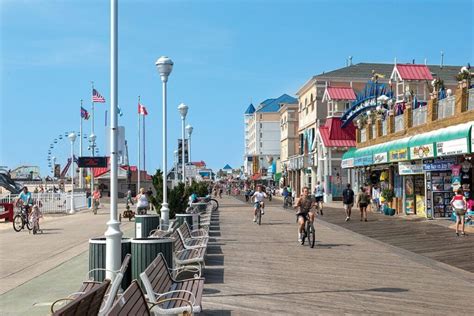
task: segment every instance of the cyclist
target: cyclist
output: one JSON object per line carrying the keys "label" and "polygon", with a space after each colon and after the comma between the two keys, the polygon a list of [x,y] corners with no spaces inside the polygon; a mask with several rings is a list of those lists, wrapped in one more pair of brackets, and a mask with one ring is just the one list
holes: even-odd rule
{"label": "cyclist", "polygon": [[257,203],[260,203],[261,211],[262,216],[264,213],[264,204],[263,199],[267,197],[266,193],[262,191],[262,186],[260,185],[257,186],[257,190],[252,196],[252,197],[254,200],[254,217],[253,222],[256,222],[257,216]]}
{"label": "cyclist", "polygon": [[282,193],[284,207],[286,207],[288,202],[288,198],[290,194],[290,193],[287,188],[288,187],[284,187]]}
{"label": "cyclist", "polygon": [[297,201],[295,207],[297,210],[297,214],[296,212],[299,227],[298,232],[299,232],[298,237],[298,241],[301,242],[304,236],[305,230],[305,220],[309,219],[311,223],[314,223],[315,214],[313,210],[317,204],[316,202],[309,193],[309,187],[303,187],[301,197]]}
{"label": "cyclist", "polygon": [[29,212],[30,208],[33,204],[33,200],[32,197],[31,192],[29,192],[27,187],[25,185],[22,189],[22,192],[19,194],[17,202],[17,205],[21,204],[25,206],[27,211]]}
{"label": "cyclist", "polygon": [[314,195],[316,200],[317,205],[318,203],[318,208],[321,215],[323,215],[323,209],[324,193],[324,188],[320,183],[319,181],[318,181],[314,191]]}

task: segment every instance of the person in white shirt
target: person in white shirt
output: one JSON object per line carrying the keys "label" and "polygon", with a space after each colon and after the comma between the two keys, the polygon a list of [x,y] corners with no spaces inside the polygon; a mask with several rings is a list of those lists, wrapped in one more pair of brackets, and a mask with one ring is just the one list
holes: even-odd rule
{"label": "person in white shirt", "polygon": [[252,196],[252,197],[254,200],[254,217],[253,222],[256,222],[257,208],[257,203],[260,203],[261,211],[263,212],[261,213],[263,216],[264,212],[264,204],[263,200],[267,197],[266,193],[262,191],[262,186],[260,185],[257,186],[257,190]]}
{"label": "person in white shirt", "polygon": [[136,197],[137,205],[136,207],[138,215],[143,215],[147,213],[147,210],[149,206],[149,202],[144,188],[140,188],[140,192]]}
{"label": "person in white shirt", "polygon": [[371,211],[379,212],[380,210],[380,201],[381,193],[380,188],[378,188],[376,184],[372,188],[372,204],[374,209]]}

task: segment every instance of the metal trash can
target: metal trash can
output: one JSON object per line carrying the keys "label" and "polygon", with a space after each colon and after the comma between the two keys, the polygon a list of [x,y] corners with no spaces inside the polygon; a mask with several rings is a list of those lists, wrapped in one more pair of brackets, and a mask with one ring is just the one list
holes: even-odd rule
{"label": "metal trash can", "polygon": [[140,273],[142,273],[156,257],[159,253],[163,253],[169,267],[172,268],[173,266],[173,239],[169,238],[134,238],[131,240],[132,266],[132,279],[137,279],[142,285],[140,278]]}
{"label": "metal trash can", "polygon": [[[90,238],[89,241],[89,271],[96,268],[105,269],[106,267],[106,237]],[[131,254],[131,238],[122,238],[121,245],[121,263],[127,254]],[[131,262],[130,262],[125,274],[124,274],[121,287],[125,289],[130,285],[132,280],[131,275]],[[96,282],[97,281],[102,282],[105,278],[105,271],[95,271],[90,274]]]}
{"label": "metal trash can", "polygon": [[180,226],[186,221],[191,229],[194,230],[199,228],[199,222],[200,222],[199,218],[199,214],[175,214],[177,222],[178,222],[178,227]]}
{"label": "metal trash can", "polygon": [[160,219],[159,215],[155,214],[148,214],[144,215],[135,215],[135,238],[147,238],[152,230],[159,228],[160,223]]}

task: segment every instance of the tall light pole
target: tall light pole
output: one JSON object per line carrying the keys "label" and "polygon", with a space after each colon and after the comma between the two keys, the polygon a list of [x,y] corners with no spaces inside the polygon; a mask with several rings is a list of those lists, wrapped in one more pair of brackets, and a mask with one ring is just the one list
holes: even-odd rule
{"label": "tall light pole", "polygon": [[[192,126],[188,124],[185,129],[186,129],[187,134],[188,138],[188,159],[190,166],[192,165],[191,154],[191,136],[193,131],[193,127]],[[189,176],[190,180],[190,186],[192,183],[192,178],[190,177]]]}
{"label": "tall light pole", "polygon": [[182,121],[182,147],[181,145],[182,151],[182,180],[185,185],[186,185],[185,171],[185,121],[188,110],[188,106],[183,103],[181,103],[178,107],[178,109],[180,113]]}
{"label": "tall light pole", "polygon": [[71,143],[71,166],[70,164],[71,172],[71,187],[72,185],[71,194],[71,208],[69,212],[69,214],[73,214],[75,213],[74,202],[74,143],[76,139],[76,134],[72,132],[72,133],[69,134],[68,137]]}
{"label": "tall light pole", "polygon": [[178,158],[179,152],[180,151],[176,150],[174,152],[174,164],[175,178],[174,176],[175,180],[175,186],[178,179]]}
{"label": "tall light pole", "polygon": [[110,0],[111,12],[111,16],[110,25],[111,33],[110,56],[111,60],[110,69],[110,134],[110,219],[107,223],[108,228],[105,233],[106,241],[106,278],[112,280],[116,277],[114,271],[119,270],[121,265],[121,245],[122,233],[120,229],[120,223],[118,220],[118,178],[118,132],[117,128],[118,118],[118,42],[118,13],[117,0]]}
{"label": "tall light pole", "polygon": [[[95,153],[95,147],[96,135],[93,133],[89,135],[90,147],[91,147],[92,157],[94,157]],[[90,185],[91,191],[91,195],[94,191],[94,177],[93,170],[94,169],[90,168],[90,179],[91,183]],[[91,203],[91,207],[92,209],[92,205]]]}
{"label": "tall light pole", "polygon": [[162,221],[166,227],[169,223],[169,210],[167,200],[167,124],[167,115],[166,117],[167,109],[167,85],[168,77],[171,72],[173,67],[173,63],[171,59],[165,56],[161,56],[156,62],[155,64],[160,75],[162,83],[163,111],[163,167],[162,165],[163,173],[163,199],[162,206],[160,210]]}

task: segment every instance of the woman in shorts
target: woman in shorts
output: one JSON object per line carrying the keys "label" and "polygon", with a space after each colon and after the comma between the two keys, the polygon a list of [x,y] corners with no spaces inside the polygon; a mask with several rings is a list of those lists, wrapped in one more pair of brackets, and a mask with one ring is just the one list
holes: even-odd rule
{"label": "woman in shorts", "polygon": [[367,222],[367,207],[369,203],[370,199],[368,193],[367,195],[366,189],[365,187],[361,187],[357,197],[357,206],[359,207],[361,215],[361,217],[360,221],[364,221]]}
{"label": "woman in shorts", "polygon": [[466,211],[467,205],[466,200],[463,194],[463,189],[459,188],[456,193],[456,194],[452,199],[450,203],[456,215],[456,235],[459,236],[459,224],[461,224],[461,233],[464,237],[465,236],[465,232],[464,230],[465,226],[464,219]]}

